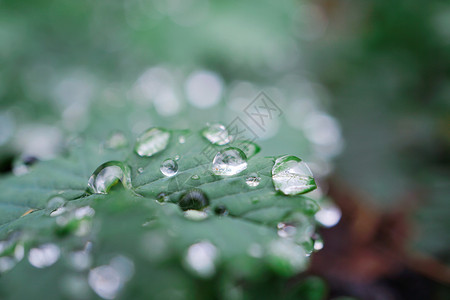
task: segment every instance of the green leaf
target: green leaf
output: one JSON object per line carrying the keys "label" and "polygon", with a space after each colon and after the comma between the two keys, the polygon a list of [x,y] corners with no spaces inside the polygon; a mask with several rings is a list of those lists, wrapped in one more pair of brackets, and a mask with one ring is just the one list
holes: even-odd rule
{"label": "green leaf", "polygon": [[[250,282],[265,282],[275,275],[281,283],[284,276],[290,276],[305,269],[308,261],[303,243],[310,242],[309,231],[302,228],[315,227],[312,217],[318,209],[317,203],[306,196],[286,196],[275,191],[271,178],[271,171],[275,158],[256,156],[248,160],[248,168],[235,176],[216,176],[211,170],[212,158],[223,146],[212,145],[197,132],[181,131],[172,131],[169,143],[165,150],[150,157],[141,157],[132,151],[132,142],[127,148],[119,150],[106,149],[91,141],[85,141],[82,146],[74,147],[67,157],[39,163],[31,168],[29,173],[19,177],[9,176],[2,179],[0,183],[1,194],[0,235],[5,241],[11,242],[11,232],[22,232],[13,242],[28,249],[43,243],[53,243],[61,247],[61,257],[57,263],[45,270],[38,272],[23,258],[14,269],[4,274],[0,290],[9,284],[7,298],[15,293],[24,297],[38,292],[38,287],[17,291],[18,281],[32,275],[33,280],[45,285],[54,280],[64,286],[64,281],[77,280],[87,286],[89,268],[78,270],[71,267],[70,258],[73,251],[82,248],[88,240],[93,247],[89,252],[93,262],[91,268],[110,263],[110,259],[118,255],[126,257],[134,263],[134,275],[120,292],[126,298],[145,295],[152,290],[164,295],[172,290],[173,285],[179,285],[187,299],[208,299],[219,293],[218,286],[224,284],[245,293],[242,286],[237,286],[242,280]],[[130,166],[132,189],[127,191],[121,184],[116,184],[107,195],[86,194],[87,179],[99,165],[109,160],[119,160]],[[199,222],[188,218],[177,203],[184,194],[193,189],[200,189],[209,200],[209,206],[202,214],[208,216]],[[212,271],[206,272],[188,260],[190,246],[206,244],[216,252],[211,259]],[[292,238],[280,238],[277,233],[277,223],[294,219],[299,233]],[[159,170],[161,162],[168,158],[178,159],[179,173],[172,177],[166,177]],[[49,215],[55,208],[47,208],[47,202],[54,197],[64,197],[67,201],[62,214],[55,217]],[[246,185],[246,178],[255,172],[261,179],[259,185],[253,187]],[[74,292],[63,288],[51,293],[55,299]],[[95,212],[95,216],[87,215],[79,217],[79,211],[89,205]],[[199,292],[195,289],[206,281],[213,285]],[[163,192],[167,202],[161,203],[157,200]],[[273,284],[274,293],[280,292],[280,287]],[[178,143],[180,135],[186,138],[184,143]],[[92,289],[87,287],[86,294],[93,295]],[[49,276],[39,277],[39,272],[45,272]],[[225,214],[215,214],[219,207]],[[34,211],[25,215],[30,209]]]}

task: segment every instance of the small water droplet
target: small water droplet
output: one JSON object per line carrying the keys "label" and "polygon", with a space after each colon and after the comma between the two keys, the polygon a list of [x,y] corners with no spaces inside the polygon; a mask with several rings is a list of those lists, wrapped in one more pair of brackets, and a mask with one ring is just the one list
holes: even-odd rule
{"label": "small water droplet", "polygon": [[108,137],[108,138],[105,143],[105,147],[111,149],[117,149],[125,147],[128,145],[128,141],[123,132],[118,131],[113,133]]}
{"label": "small water droplet", "polygon": [[229,147],[217,153],[213,161],[212,170],[215,175],[229,176],[237,174],[243,171],[247,168],[247,158],[243,152],[239,148]]}
{"label": "small water droplet", "polygon": [[219,205],[214,208],[214,211],[216,215],[226,216],[230,213],[229,212],[226,207],[227,206],[221,205]]}
{"label": "small water droplet", "polygon": [[171,177],[177,174],[178,172],[178,165],[176,161],[172,159],[167,159],[163,161],[160,167],[160,170],[162,174],[168,177]]}
{"label": "small water droplet", "polygon": [[144,169],[145,168],[140,167],[139,169],[138,167],[138,173],[141,173],[139,174],[143,173]]}
{"label": "small water droplet", "polygon": [[163,151],[167,146],[169,142],[170,136],[170,131],[160,128],[150,128],[139,136],[136,143],[135,147],[135,151],[139,156],[143,156],[150,157],[157,153]]}
{"label": "small water droplet", "polygon": [[29,156],[24,158],[16,160],[13,164],[13,171],[12,169],[13,174],[17,176],[21,176],[26,174],[30,172],[30,168],[37,162],[38,162],[38,158],[37,158],[33,156]]}
{"label": "small water droplet", "polygon": [[246,184],[251,187],[255,187],[259,185],[260,183],[261,178],[255,173],[251,173],[246,179]]}
{"label": "small water droplet", "polygon": [[335,226],[340,221],[342,213],[340,209],[334,204],[330,202],[323,202],[320,209],[315,215],[315,219],[322,225],[328,228]]}
{"label": "small water droplet", "polygon": [[60,256],[60,250],[58,246],[54,244],[44,244],[36,248],[32,248],[29,252],[28,259],[31,265],[37,268],[43,268],[48,267],[56,263]]}
{"label": "small water droplet", "polygon": [[89,179],[88,184],[88,189],[91,193],[100,194],[107,194],[111,187],[118,183],[120,181],[125,188],[131,189],[131,178],[130,171],[129,167],[121,162],[117,161],[109,161],[99,166],[94,172]]}
{"label": "small water droplet", "polygon": [[175,161],[178,161],[180,158],[179,154],[178,156],[177,154],[174,158]]}
{"label": "small water droplet", "polygon": [[184,144],[186,141],[185,137],[183,136],[179,136],[178,141],[180,144]]}
{"label": "small water droplet", "polygon": [[199,180],[200,178],[200,176],[195,174],[196,175],[191,176],[191,179],[195,180]]}
{"label": "small water droplet", "polygon": [[246,154],[247,158],[250,158],[260,152],[261,148],[256,143],[249,141],[244,141],[242,147],[241,144],[239,148]]}
{"label": "small water droplet", "polygon": [[206,195],[199,189],[192,189],[183,195],[178,203],[182,210],[188,210],[192,209],[196,210],[200,210],[208,206],[209,205],[209,201]]}
{"label": "small water droplet", "polygon": [[184,212],[184,216],[188,219],[195,221],[199,221],[204,220],[208,217],[208,214],[206,212],[197,210],[187,210]]}
{"label": "small water droplet", "polygon": [[207,140],[213,144],[218,145],[225,145],[231,142],[232,138],[224,125],[216,123],[217,124],[208,125],[208,123],[206,128],[202,130],[202,134]]}
{"label": "small water droplet", "polygon": [[320,234],[316,233],[312,235],[312,239],[314,244],[314,252],[317,252],[323,249],[324,245],[324,244],[323,240]]}
{"label": "small water droplet", "polygon": [[204,241],[191,245],[188,249],[185,258],[185,262],[187,266],[199,276],[207,278],[211,276],[215,273],[216,269],[215,263],[218,257],[218,251],[216,247],[208,241]]}
{"label": "small water droplet", "polygon": [[276,190],[280,191],[286,195],[296,195],[305,193],[314,190],[316,186],[312,173],[307,165],[300,159],[294,156],[284,156],[277,159],[272,169],[272,179]]}
{"label": "small water droplet", "polygon": [[66,202],[66,200],[64,198],[60,197],[54,197],[50,199],[49,199],[47,203],[47,208],[53,210],[53,211],[57,209],[58,208],[62,207]]}
{"label": "small water droplet", "polygon": [[169,197],[166,193],[162,192],[158,194],[156,198],[157,202],[162,203],[168,202],[169,201]]}
{"label": "small water droplet", "polygon": [[291,238],[295,236],[297,232],[297,228],[294,226],[290,224],[280,222],[280,223],[277,224],[278,231],[277,232],[278,235],[283,238]]}

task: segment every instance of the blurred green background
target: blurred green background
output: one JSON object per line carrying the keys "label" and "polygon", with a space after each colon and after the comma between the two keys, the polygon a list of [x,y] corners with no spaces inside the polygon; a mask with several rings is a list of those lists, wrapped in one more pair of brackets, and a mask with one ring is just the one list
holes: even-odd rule
{"label": "blurred green background", "polygon": [[[272,155],[290,153],[304,158],[311,166],[324,193],[328,193],[330,184],[338,190],[350,190],[359,195],[357,201],[384,214],[399,213],[408,226],[407,235],[399,238],[408,250],[421,253],[444,265],[450,261],[449,149],[450,145],[450,4],[445,0],[298,1],[249,0],[245,1],[179,0],[76,1],[68,0],[40,0],[30,1],[0,0],[0,163],[2,172],[8,173],[30,156],[43,160],[63,154],[76,137],[92,137],[104,140],[118,129],[133,138],[150,126],[200,129],[207,121],[228,123],[239,116],[256,131],[263,154]],[[270,120],[264,132],[245,116],[244,109],[261,91],[265,91],[284,114]]]}

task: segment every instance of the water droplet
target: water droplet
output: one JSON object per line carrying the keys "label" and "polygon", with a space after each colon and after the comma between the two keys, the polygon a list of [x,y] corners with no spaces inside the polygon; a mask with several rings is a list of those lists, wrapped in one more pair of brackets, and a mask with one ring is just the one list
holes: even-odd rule
{"label": "water droplet", "polygon": [[206,212],[197,210],[187,210],[184,212],[184,216],[188,219],[195,221],[199,221],[204,220],[208,217],[208,214]]}
{"label": "water droplet", "polygon": [[231,142],[232,138],[224,125],[216,123],[216,124],[209,125],[204,129],[202,130],[202,134],[207,140],[213,144],[218,145],[225,145]]}
{"label": "water droplet", "polygon": [[200,178],[200,176],[198,175],[194,175],[190,178],[194,180],[199,180]]}
{"label": "water droplet", "polygon": [[178,141],[180,144],[184,144],[186,141],[185,137],[183,136],[179,136]]}
{"label": "water droplet", "polygon": [[316,233],[312,235],[312,238],[314,246],[314,252],[316,252],[322,250],[324,246],[324,243],[322,238],[320,234]]}
{"label": "water droplet", "polygon": [[175,161],[178,161],[180,158],[179,154],[178,156],[177,154],[174,158]]}
{"label": "water droplet", "polygon": [[272,169],[272,179],[276,190],[280,191],[286,195],[296,195],[305,193],[314,190],[316,186],[312,173],[307,165],[300,159],[294,156],[284,156],[277,159]]}
{"label": "water droplet", "polygon": [[260,183],[261,178],[255,173],[251,173],[246,179],[246,184],[251,187],[255,187],[259,185]]}
{"label": "water droplet", "polygon": [[89,273],[88,282],[91,287],[97,295],[105,299],[114,299],[122,287],[123,283],[120,276],[119,272],[112,267],[108,265],[104,265],[93,269]]}
{"label": "water droplet", "polygon": [[340,209],[334,204],[330,202],[323,202],[320,209],[315,215],[315,219],[322,225],[328,228],[335,226],[340,220],[342,214]]}
{"label": "water droplet", "polygon": [[83,250],[81,251],[75,251],[70,253],[68,257],[68,259],[70,264],[75,270],[80,271],[86,270],[91,266],[92,262],[92,257],[87,251]]}
{"label": "water droplet", "polygon": [[239,147],[246,155],[248,159],[260,152],[261,148],[256,143],[249,141],[244,141],[243,145]]}
{"label": "water droplet", "polygon": [[295,236],[297,232],[297,228],[291,224],[283,223],[282,222],[277,224],[278,231],[277,232],[278,235],[283,238],[291,238]]}
{"label": "water droplet", "polygon": [[229,147],[217,153],[215,157],[214,157],[212,169],[213,173],[217,175],[229,176],[237,174],[241,172],[247,168],[247,160],[246,156],[239,148]]}
{"label": "water droplet", "polygon": [[163,161],[160,167],[160,170],[162,174],[168,177],[171,177],[177,174],[178,172],[178,165],[176,161],[172,159],[167,159]]}
{"label": "water droplet", "polygon": [[109,161],[99,166],[94,172],[89,179],[88,184],[88,188],[91,193],[102,194],[107,194],[111,187],[120,181],[126,189],[131,189],[131,178],[130,171],[129,167],[121,162],[117,161]]}
{"label": "water droplet", "polygon": [[19,159],[14,162],[12,171],[14,175],[19,176],[25,175],[26,174],[30,172],[30,168],[37,162],[38,162],[38,158],[37,158],[33,156],[29,156],[22,159]]}
{"label": "water droplet", "polygon": [[74,212],[74,215],[76,219],[80,220],[84,218],[92,217],[95,215],[95,211],[92,207],[88,206],[84,206],[84,207],[77,208]]}
{"label": "water droplet", "polygon": [[221,205],[217,205],[219,206],[216,206],[214,210],[215,214],[223,216],[226,216],[230,213],[229,212],[226,207],[227,206]]}
{"label": "water droplet", "polygon": [[144,169],[145,168],[140,167],[139,169],[138,167],[138,173],[141,173],[139,174],[143,173]]}
{"label": "water droplet", "polygon": [[9,257],[0,257],[0,274],[8,271],[12,269],[16,265],[16,261],[13,258]]}
{"label": "water droplet", "polygon": [[169,197],[166,193],[162,192],[158,194],[156,198],[157,202],[162,203],[168,202],[169,201]]}
{"label": "water droplet", "polygon": [[118,131],[119,132],[115,132],[110,135],[105,143],[106,148],[113,149],[117,149],[125,147],[128,145],[128,142],[126,137],[123,133]]}
{"label": "water droplet", "polygon": [[64,198],[60,197],[54,197],[50,199],[49,199],[47,203],[47,208],[53,210],[53,211],[63,206],[66,202],[66,201]]}
{"label": "water droplet", "polygon": [[209,205],[209,201],[206,195],[199,189],[192,189],[182,196],[178,204],[185,211],[190,209],[199,210],[200,210]]}
{"label": "water droplet", "polygon": [[170,136],[170,132],[164,129],[160,128],[150,128],[139,136],[136,143],[135,148],[135,152],[140,156],[144,156],[149,157],[155,154],[164,150],[167,146],[169,142]]}
{"label": "water droplet", "polygon": [[215,265],[218,255],[218,250],[214,245],[207,241],[203,241],[190,246],[185,257],[185,262],[189,268],[193,271],[198,275],[206,278],[212,276],[215,272],[216,268]]}
{"label": "water droplet", "polygon": [[60,256],[60,250],[58,246],[54,244],[44,244],[36,248],[32,248],[29,252],[28,259],[31,265],[37,268],[43,268],[48,267],[56,263]]}

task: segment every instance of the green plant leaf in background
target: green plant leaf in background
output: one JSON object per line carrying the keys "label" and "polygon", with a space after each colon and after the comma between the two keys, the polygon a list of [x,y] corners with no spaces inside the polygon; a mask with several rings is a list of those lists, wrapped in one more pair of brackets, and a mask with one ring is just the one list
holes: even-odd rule
{"label": "green plant leaf in background", "polygon": [[[20,176],[7,176],[0,181],[1,194],[0,235],[3,240],[0,245],[0,268],[3,274],[0,283],[0,297],[7,299],[45,298],[50,299],[84,299],[99,296],[106,299],[118,298],[129,299],[145,298],[158,299],[209,299],[213,298],[238,299],[245,297],[287,297],[285,278],[304,270],[313,251],[314,215],[319,207],[315,201],[303,195],[287,196],[275,190],[272,181],[272,168],[276,158],[254,156],[247,160],[247,168],[238,174],[230,176],[215,175],[212,169],[212,157],[231,145],[213,145],[199,133],[187,131],[170,131],[169,143],[165,149],[148,157],[139,156],[133,149],[134,143],[124,143],[114,149],[104,146],[112,143],[99,144],[88,140],[78,143],[66,157],[39,163],[30,167],[27,174]],[[97,167],[113,159],[130,167],[131,185],[111,184],[107,194],[87,194],[88,179]],[[200,210],[182,210],[177,203],[188,197],[191,202],[198,200],[198,192],[210,205]],[[178,167],[168,176],[162,173],[161,164],[169,158]],[[47,290],[41,286],[53,286]]]}

